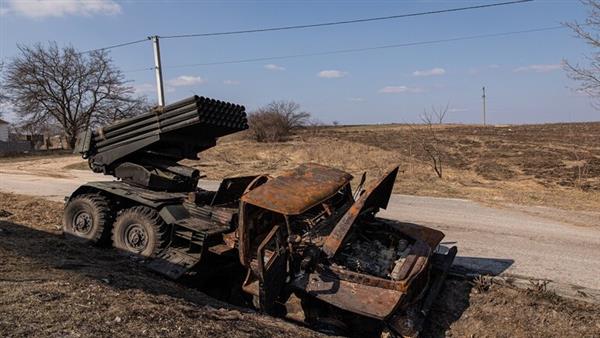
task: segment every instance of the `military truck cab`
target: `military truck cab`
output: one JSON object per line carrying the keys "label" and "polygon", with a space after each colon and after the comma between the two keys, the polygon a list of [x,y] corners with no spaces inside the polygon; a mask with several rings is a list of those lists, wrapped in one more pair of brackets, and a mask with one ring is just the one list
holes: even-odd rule
{"label": "military truck cab", "polygon": [[[328,323],[335,326],[335,333],[343,333],[353,329],[352,314],[376,320],[380,327],[395,333],[410,336],[420,330],[422,303],[427,297],[427,287],[433,279],[431,258],[444,235],[438,231],[424,227],[419,227],[374,217],[378,210],[387,207],[398,170],[395,166],[364,189],[360,185],[353,194],[350,185],[352,176],[346,172],[315,164],[305,164],[281,174],[250,190],[241,197],[238,229],[240,262],[248,269],[242,290],[253,296],[255,306],[264,312],[285,316],[310,324]],[[454,249],[448,256],[440,256],[445,262],[440,267],[441,271],[447,268],[456,254]]]}

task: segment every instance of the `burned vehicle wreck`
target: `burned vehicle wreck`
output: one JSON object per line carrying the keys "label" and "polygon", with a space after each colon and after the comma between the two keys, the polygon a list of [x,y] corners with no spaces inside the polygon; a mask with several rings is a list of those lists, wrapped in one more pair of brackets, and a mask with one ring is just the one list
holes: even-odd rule
{"label": "burned vehicle wreck", "polygon": [[[428,308],[439,290],[442,280],[456,253],[455,247],[445,255],[433,253],[444,235],[440,232],[426,227],[418,227],[375,217],[378,210],[387,207],[399,167],[391,168],[381,179],[373,181],[365,190],[360,185],[353,194],[350,185],[351,175],[339,170],[315,164],[306,164],[273,178],[266,178],[264,183],[243,195],[240,202],[239,243],[238,249],[241,262],[249,270],[242,289],[255,297],[255,305],[264,312],[276,314],[280,311],[295,319],[320,327],[325,323],[334,333],[355,332],[358,328],[351,328],[354,315],[374,319],[380,322],[375,331],[386,330],[405,336],[414,336],[419,330]],[[303,309],[299,310],[293,299],[303,300]]]}
{"label": "burned vehicle wreck", "polygon": [[177,163],[183,159],[197,159],[197,154],[214,146],[219,137],[248,128],[244,107],[225,102],[195,96],[148,113],[82,134],[76,150],[87,160],[93,171],[115,176],[118,180],[110,182],[92,182],[79,187],[66,201],[63,230],[66,235],[94,244],[108,244],[128,254],[139,256],[149,268],[170,278],[191,280],[201,289],[208,285],[231,288],[238,301],[270,315],[284,317],[328,333],[370,336],[382,333],[416,337],[456,254],[455,246],[443,254],[435,252],[444,235],[437,230],[376,217],[378,210],[387,208],[399,168],[393,166],[380,178],[372,181],[365,187],[366,175],[362,177],[357,187],[351,188],[352,175],[341,170],[313,163],[304,164],[274,176],[266,175],[225,178],[214,192],[197,187],[200,176],[199,170]]}

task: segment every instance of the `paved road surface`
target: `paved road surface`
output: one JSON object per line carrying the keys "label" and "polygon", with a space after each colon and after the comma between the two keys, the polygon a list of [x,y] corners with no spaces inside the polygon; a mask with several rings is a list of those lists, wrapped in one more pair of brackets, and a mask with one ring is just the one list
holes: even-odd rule
{"label": "paved road surface", "polygon": [[[547,278],[558,282],[569,283],[600,290],[600,213],[577,213],[544,208],[542,213],[534,208],[492,208],[472,201],[457,199],[393,195],[387,210],[381,212],[381,216],[433,227],[446,233],[445,243],[457,245],[459,249],[457,264],[497,274],[510,273],[537,278]],[[0,190],[5,191],[40,196],[48,199],[61,201],[81,184],[88,181],[112,179],[86,171],[74,170],[47,171],[58,163],[49,162],[34,168],[30,165],[18,166],[0,164]],[[598,221],[596,226],[576,226],[565,220],[582,218]],[[202,182],[204,188],[215,189],[218,182]],[[561,216],[562,221],[547,217],[554,213]]]}
{"label": "paved road surface", "polygon": [[598,226],[581,227],[530,214],[520,210],[490,208],[469,200],[393,195],[388,209],[380,214],[386,217],[423,225],[427,225],[445,232],[446,236],[444,242],[456,242],[459,252],[457,264],[495,273],[505,272],[537,278],[548,278],[559,282],[575,284],[600,290],[600,214],[596,216],[598,220]]}

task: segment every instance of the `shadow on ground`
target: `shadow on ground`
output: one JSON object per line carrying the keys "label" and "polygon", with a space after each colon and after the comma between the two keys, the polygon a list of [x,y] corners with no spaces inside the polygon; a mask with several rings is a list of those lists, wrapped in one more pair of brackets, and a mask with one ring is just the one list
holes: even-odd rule
{"label": "shadow on ground", "polygon": [[[94,247],[66,239],[59,231],[51,232],[42,231],[10,222],[0,221],[0,255],[3,259],[0,265],[0,287],[5,283],[14,283],[27,294],[34,293],[36,298],[48,303],[60,301],[52,305],[66,304],[60,299],[65,300],[72,296],[66,295],[86,288],[90,283],[98,285],[95,297],[101,297],[96,301],[109,309],[115,307],[110,298],[113,293],[118,297],[122,293],[146,296],[146,294],[172,297],[194,305],[197,311],[199,306],[203,312],[220,309],[231,314],[222,317],[220,313],[212,319],[226,324],[232,320],[228,317],[234,312],[235,321],[251,327],[250,331],[246,331],[249,335],[273,333],[261,326],[275,327],[275,332],[284,337],[293,331],[302,336],[318,334],[314,332],[282,321],[265,318],[248,309],[221,301],[190,288],[190,284],[175,283],[143,267],[137,258],[123,255],[108,249]],[[453,323],[460,319],[464,311],[469,308],[472,284],[463,279],[448,279],[431,311],[422,335],[426,337],[443,337]],[[470,266],[490,266],[490,274],[499,274],[512,264],[512,260],[468,257],[457,257],[457,262]],[[50,286],[39,290],[26,285],[29,281],[37,285],[57,283],[65,286],[54,288]],[[111,334],[116,332],[96,328],[85,333]],[[10,300],[10,293],[0,291],[1,301],[6,302],[6,295]],[[136,311],[126,307],[122,309],[117,309],[117,313],[128,313]],[[29,305],[24,299],[22,306],[24,312]],[[82,299],[78,296],[72,301],[79,304]],[[251,322],[259,318],[267,324]],[[63,334],[65,330],[47,332],[54,334],[58,333]],[[234,323],[228,330],[238,330]],[[140,309],[146,307],[146,303],[139,303]],[[15,299],[23,298],[23,295],[14,295]],[[18,331],[18,333],[27,333],[30,331]],[[0,329],[4,328],[0,321]],[[209,332],[201,331],[204,335]],[[118,318],[127,316],[122,314]]]}
{"label": "shadow on ground", "polygon": [[[465,279],[449,276],[445,283],[443,288],[438,296],[426,321],[424,329],[422,333],[422,337],[446,337],[453,323],[459,320],[463,314],[471,305],[471,292],[475,284]],[[452,270],[461,274],[476,273],[480,273],[490,275],[499,275],[511,266],[515,260],[508,259],[470,257],[456,256]]]}
{"label": "shadow on ground", "polygon": [[179,283],[175,283],[149,271],[132,259],[113,251],[65,240],[60,231],[45,232],[17,224],[0,220],[0,332],[10,336],[86,336],[101,337],[124,336],[158,336],[169,337],[192,336],[267,337],[310,337],[320,335],[315,332],[288,322],[259,314],[253,311],[225,303]]}
{"label": "shadow on ground", "polygon": [[199,293],[189,292],[189,287],[172,282],[162,276],[152,272],[141,264],[143,260],[137,257],[127,256],[106,248],[96,247],[73,240],[68,240],[59,231],[52,233],[38,230],[12,222],[0,221],[0,248],[12,252],[15,257],[21,257],[31,261],[36,266],[26,267],[22,266],[17,268],[22,272],[34,275],[44,275],[49,269],[57,271],[75,272],[85,277],[94,279],[115,288],[123,290],[132,289],[140,289],[152,294],[162,294],[184,299],[198,305],[208,305],[247,311],[246,309],[228,304]]}

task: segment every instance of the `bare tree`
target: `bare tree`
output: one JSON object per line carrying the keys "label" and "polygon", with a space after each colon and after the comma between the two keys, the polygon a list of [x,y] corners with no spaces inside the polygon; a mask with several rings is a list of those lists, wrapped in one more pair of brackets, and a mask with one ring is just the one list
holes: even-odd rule
{"label": "bare tree", "polygon": [[419,139],[422,149],[430,160],[431,167],[439,178],[443,178],[442,153],[439,148],[441,141],[438,137],[434,125],[434,114],[441,125],[448,109],[448,104],[445,109],[439,110],[433,109],[433,113],[428,113],[425,109],[421,118],[426,126],[426,134]]}
{"label": "bare tree", "polygon": [[[588,7],[588,15],[584,23],[574,22],[565,23],[566,26],[572,29],[576,37],[581,39],[595,50],[591,55],[586,56],[587,65],[573,64],[566,60],[563,60],[564,67],[569,77],[579,83],[579,90],[596,99],[600,98],[600,49],[600,11],[600,0],[580,0],[582,4]],[[600,107],[600,103],[597,102],[593,104],[598,110]]]}
{"label": "bare tree", "polygon": [[283,141],[292,134],[293,129],[305,126],[309,122],[310,114],[301,110],[299,104],[293,101],[273,101],[267,105],[258,109],[254,112],[250,113],[248,119],[250,127],[250,134],[252,138],[259,142],[276,142]]}
{"label": "bare tree", "polygon": [[442,106],[436,107],[432,105],[431,112],[427,112],[425,109],[422,115],[421,118],[425,123],[431,124],[435,123],[439,124],[443,124],[444,121],[448,111],[450,103],[449,102],[445,105],[447,106]]}
{"label": "bare tree", "polygon": [[105,51],[96,51],[83,54],[78,52],[72,47],[59,48],[55,42],[48,45],[37,44],[33,46],[18,46],[20,54],[8,62],[3,78],[6,94],[24,124],[35,126],[54,122],[61,125],[70,146],[73,147],[78,133],[85,129],[120,118],[130,116],[138,112],[143,102],[133,96],[133,88],[127,85],[121,72],[114,65],[111,59]]}
{"label": "bare tree", "polygon": [[99,114],[94,117],[92,125],[104,125],[112,123],[116,121],[131,117],[152,110],[156,105],[150,103],[145,96],[140,96],[138,97],[125,99],[114,105],[113,109],[106,110],[103,114]]}

